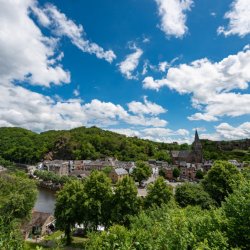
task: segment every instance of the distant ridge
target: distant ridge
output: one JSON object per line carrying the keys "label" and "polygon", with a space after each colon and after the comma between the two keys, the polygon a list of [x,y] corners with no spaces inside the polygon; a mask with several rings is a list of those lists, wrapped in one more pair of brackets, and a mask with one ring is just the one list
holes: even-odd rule
{"label": "distant ridge", "polygon": [[39,134],[22,128],[12,128],[2,127],[0,130],[0,156],[7,160],[24,163],[35,163],[44,159],[95,159],[110,156],[126,161],[145,160],[152,158],[163,160],[170,159],[166,150],[179,149],[180,145],[152,142],[152,141],[140,139],[136,137],[128,137],[114,132],[108,131],[95,127],[85,128],[87,127],[81,127],[69,130],[62,130],[56,131],[52,130],[45,132]]}
{"label": "distant ridge", "polygon": [[[39,134],[26,129],[14,127],[15,128],[3,127],[0,130],[0,156],[7,160],[20,163],[36,163],[44,159],[94,159],[106,157],[115,157],[120,160],[127,161],[145,160],[152,159],[171,161],[168,150],[188,150],[192,146],[185,144],[179,145],[175,143],[163,143],[155,142],[134,137],[128,137],[114,132],[108,131],[95,127],[85,128],[87,127],[81,127],[69,130],[50,130]],[[204,158],[213,160],[220,159],[237,159],[241,161],[250,161],[250,139],[242,139],[244,140],[224,141],[217,141],[201,140],[202,144]]]}

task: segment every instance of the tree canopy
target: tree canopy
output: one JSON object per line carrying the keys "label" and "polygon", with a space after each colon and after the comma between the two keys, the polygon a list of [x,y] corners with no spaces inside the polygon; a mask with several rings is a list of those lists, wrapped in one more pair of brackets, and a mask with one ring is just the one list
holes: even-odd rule
{"label": "tree canopy", "polygon": [[56,225],[57,228],[63,230],[65,233],[67,245],[71,243],[71,228],[78,222],[81,217],[79,213],[79,209],[84,201],[84,192],[82,192],[84,187],[82,183],[81,182],[77,180],[72,180],[74,181],[67,182],[62,190],[61,190],[57,193],[55,209]]}
{"label": "tree canopy", "polygon": [[236,167],[230,163],[226,161],[217,161],[208,172],[204,178],[203,182],[202,183],[204,188],[216,202],[220,205],[222,201],[224,201],[227,196],[231,193],[233,192],[234,186],[235,186],[239,185],[242,180],[243,176],[242,175]]}
{"label": "tree canopy", "polygon": [[148,192],[144,202],[145,206],[145,207],[160,206],[169,202],[173,196],[173,194],[172,187],[167,185],[163,177],[159,177],[156,181],[148,186],[147,191]]}
{"label": "tree canopy", "polygon": [[207,209],[211,207],[215,204],[213,200],[209,195],[208,193],[204,191],[203,187],[199,184],[187,183],[185,183],[178,186],[177,186],[175,194],[175,199],[177,202],[181,207],[185,207],[189,205],[194,205],[192,206],[198,205],[202,207],[203,209]]}
{"label": "tree canopy", "polygon": [[33,208],[35,201],[37,197],[37,191],[36,187],[35,182],[29,179],[23,175],[13,175],[15,174],[9,175],[0,175],[0,214],[5,214],[5,217],[12,219],[14,218],[19,219],[27,219],[30,214],[32,208]]}
{"label": "tree canopy", "polygon": [[23,249],[23,238],[19,229],[22,221],[28,219],[29,219],[31,211],[34,206],[37,194],[37,191],[35,183],[27,178],[24,174],[14,173],[12,174],[6,174],[0,175],[0,249],[7,250],[11,249],[15,249],[19,250]]}
{"label": "tree canopy", "polygon": [[118,182],[114,190],[114,193],[112,201],[112,222],[115,223],[128,226],[129,224],[129,217],[133,215],[136,215],[139,211],[139,200],[137,196],[137,188],[135,185],[134,181],[131,177],[125,176],[122,180],[118,181]]}
{"label": "tree canopy", "polygon": [[250,181],[246,180],[231,194],[228,196],[222,206],[223,211],[224,211],[227,224],[227,231],[230,243],[236,247],[240,247],[240,249],[250,249]]}
{"label": "tree canopy", "polygon": [[70,130],[53,131],[49,131],[38,134],[22,128],[6,128],[2,127],[0,130],[0,151],[3,158],[12,162],[30,164],[38,162],[42,159],[70,159],[74,160],[81,159],[95,159],[108,156],[109,157],[114,157],[124,161],[132,161],[153,159],[170,161],[168,150],[175,149],[179,149],[180,145],[161,143],[140,139],[136,137],[127,137],[123,135],[93,127],[88,128],[84,127],[81,127]]}
{"label": "tree canopy", "polygon": [[152,170],[150,166],[146,163],[142,161],[138,161],[137,163],[136,161],[136,168],[133,169],[132,176],[133,176],[135,180],[139,182],[139,184],[141,184],[143,180],[147,180],[151,175],[152,174]]}

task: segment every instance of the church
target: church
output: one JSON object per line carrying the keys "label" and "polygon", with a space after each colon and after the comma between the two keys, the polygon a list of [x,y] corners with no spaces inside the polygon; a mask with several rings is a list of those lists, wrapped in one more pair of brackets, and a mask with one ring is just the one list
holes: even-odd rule
{"label": "church", "polygon": [[192,150],[173,151],[171,151],[171,155],[172,161],[174,165],[180,165],[181,162],[192,163],[192,164],[203,163],[202,145],[200,140],[199,137],[197,130],[196,130],[195,134],[195,138],[193,143],[192,144]]}

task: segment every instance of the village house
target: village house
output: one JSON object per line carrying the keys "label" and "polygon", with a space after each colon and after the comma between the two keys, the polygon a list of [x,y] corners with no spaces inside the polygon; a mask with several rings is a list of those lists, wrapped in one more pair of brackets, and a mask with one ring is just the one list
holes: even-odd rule
{"label": "village house", "polygon": [[174,179],[173,174],[173,168],[172,167],[168,167],[164,169],[165,173],[165,178],[168,180],[173,180]]}
{"label": "village house", "polygon": [[82,179],[86,178],[90,175],[91,171],[79,170],[76,169],[74,170],[68,175],[73,176],[74,176],[80,179]]}
{"label": "village house", "polygon": [[32,213],[31,220],[24,223],[21,228],[22,233],[25,240],[29,238],[40,237],[41,237],[47,234],[50,234],[55,228],[54,224],[55,220],[54,216],[52,214],[48,213],[41,212],[33,210]]}
{"label": "village house", "polygon": [[106,167],[109,166],[115,167],[116,163],[116,160],[110,157],[103,160],[101,160],[99,159],[94,161],[88,160],[83,160],[83,170],[87,171],[96,170],[101,170]]}
{"label": "village house", "polygon": [[209,160],[207,162],[206,160],[203,164],[203,170],[207,172],[209,170],[210,170],[213,165],[213,161]]}
{"label": "village house", "polygon": [[118,168],[122,168],[128,171],[129,172],[133,169],[135,168],[135,162],[129,161],[130,162],[122,161],[116,161],[115,163],[115,167]]}
{"label": "village house", "polygon": [[196,166],[193,164],[188,164],[188,162],[186,166],[184,166],[180,167],[180,178],[182,179],[195,180],[196,176]]}
{"label": "village house", "polygon": [[154,159],[150,159],[149,161],[148,159],[148,163],[152,168],[159,167],[168,167],[169,163],[168,165],[168,162],[164,161],[158,161]]}
{"label": "village house", "polygon": [[48,171],[52,172],[59,175],[59,176],[68,175],[70,170],[70,168],[69,161],[57,160],[53,160],[55,161],[44,161],[43,164],[43,169],[47,170]]}
{"label": "village house", "polygon": [[83,170],[84,168],[84,161],[82,160],[74,160],[72,164],[72,171],[75,170]]}
{"label": "village house", "polygon": [[109,176],[111,179],[113,183],[115,183],[120,180],[124,178],[126,176],[128,176],[128,172],[125,169],[121,168],[117,168],[113,169],[110,173]]}

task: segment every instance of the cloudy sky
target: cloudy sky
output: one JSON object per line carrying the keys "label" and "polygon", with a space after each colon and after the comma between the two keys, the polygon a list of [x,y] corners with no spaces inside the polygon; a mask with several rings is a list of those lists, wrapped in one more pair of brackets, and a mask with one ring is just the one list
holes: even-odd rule
{"label": "cloudy sky", "polygon": [[248,0],[104,0],[53,0],[49,1],[39,0],[0,0],[0,126],[15,126],[27,128],[37,132],[55,129],[68,129],[80,126],[96,126],[128,135],[168,142],[172,141],[189,142],[193,139],[194,129],[199,129],[201,137],[216,140],[226,140],[250,137],[250,5]]}

